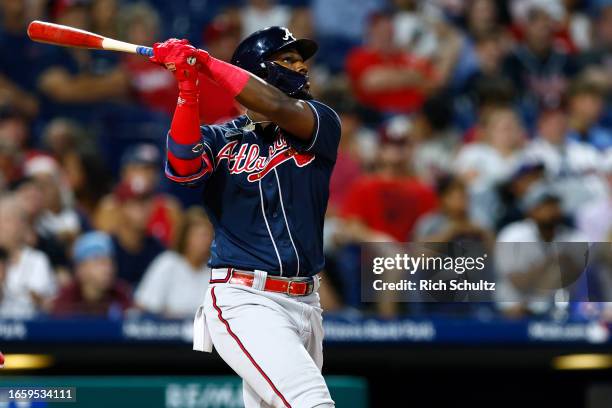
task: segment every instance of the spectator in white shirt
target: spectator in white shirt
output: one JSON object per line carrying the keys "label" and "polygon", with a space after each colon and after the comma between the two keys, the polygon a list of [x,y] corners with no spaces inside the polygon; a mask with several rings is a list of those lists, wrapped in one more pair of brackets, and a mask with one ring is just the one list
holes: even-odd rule
{"label": "spectator in white shirt", "polygon": [[599,173],[603,156],[594,146],[583,142],[568,139],[569,130],[567,116],[564,110],[555,109],[543,112],[539,119],[537,136],[527,147],[524,152],[525,159],[532,161],[538,161],[544,163],[547,177],[552,182],[552,186],[560,195],[563,210],[567,213],[574,213],[578,208],[587,203],[604,197],[607,193],[605,182]]}
{"label": "spectator in white shirt", "polygon": [[50,302],[56,291],[56,283],[52,268],[45,254],[29,247],[25,243],[29,228],[24,211],[13,196],[8,196],[0,199],[0,245],[8,254],[8,261],[4,278],[1,283],[0,306],[0,316],[14,318],[31,318],[48,307]]}
{"label": "spectator in white shirt", "polygon": [[457,175],[468,185],[472,204],[470,212],[476,221],[487,227],[493,227],[492,209],[495,205],[496,196],[495,189],[500,183],[508,178],[516,167],[521,147],[524,140],[524,131],[516,114],[510,107],[496,107],[485,114],[481,121],[482,133],[482,141],[468,144],[460,150],[454,162],[454,167]]}
{"label": "spectator in white shirt", "polygon": [[523,212],[528,215],[526,219],[509,224],[499,232],[495,255],[495,267],[498,278],[496,295],[500,309],[507,315],[513,317],[520,317],[526,314],[542,314],[550,311],[556,298],[568,296],[564,289],[580,275],[584,266],[584,254],[588,247],[585,237],[576,230],[563,224],[563,215],[560,204],[560,198],[550,186],[539,183],[530,188],[521,203]]}
{"label": "spectator in white shirt", "polygon": [[135,293],[135,302],[139,308],[148,312],[171,318],[181,318],[193,315],[198,307],[202,303],[210,278],[210,269],[206,264],[210,254],[210,248],[213,238],[213,230],[207,217],[202,209],[194,207],[186,211],[181,227],[178,232],[175,250],[169,250],[161,254],[155,259],[147,270]]}

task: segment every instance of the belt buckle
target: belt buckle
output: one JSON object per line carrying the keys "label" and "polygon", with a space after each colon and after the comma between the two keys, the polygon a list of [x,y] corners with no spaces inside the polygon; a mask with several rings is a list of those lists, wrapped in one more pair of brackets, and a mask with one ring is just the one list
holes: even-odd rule
{"label": "belt buckle", "polygon": [[[314,282],[303,282],[290,280],[287,285],[286,294],[291,297],[296,297],[305,296],[309,295],[314,285]],[[307,287],[306,288],[306,292],[303,294],[294,294],[290,293],[291,289],[291,285],[294,283],[298,283],[298,282],[302,283],[306,283]]]}
{"label": "belt buckle", "polygon": [[290,293],[291,291],[291,285],[295,282],[291,280],[289,280],[287,285],[286,294],[291,297],[300,296],[298,295],[292,295],[294,294]]}

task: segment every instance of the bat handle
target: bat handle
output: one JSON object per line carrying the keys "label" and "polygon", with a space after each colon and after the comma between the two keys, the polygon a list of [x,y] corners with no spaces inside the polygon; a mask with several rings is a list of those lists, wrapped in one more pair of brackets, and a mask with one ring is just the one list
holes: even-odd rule
{"label": "bat handle", "polygon": [[[137,54],[149,57],[151,57],[154,55],[153,48],[149,47],[141,46],[137,46],[136,51]],[[196,57],[190,57],[188,58],[187,59],[187,63],[190,65],[195,65],[196,61]]]}
{"label": "bat handle", "polygon": [[142,46],[138,46],[136,50],[137,54],[149,57],[151,57],[154,55],[153,52],[153,48],[149,47]]}

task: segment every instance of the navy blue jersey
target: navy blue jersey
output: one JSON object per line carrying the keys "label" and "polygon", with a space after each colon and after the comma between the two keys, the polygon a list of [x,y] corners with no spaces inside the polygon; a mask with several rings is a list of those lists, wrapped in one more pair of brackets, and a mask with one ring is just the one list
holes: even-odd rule
{"label": "navy blue jersey", "polygon": [[270,274],[289,277],[300,276],[311,276],[321,271],[324,266],[323,243],[323,225],[329,194],[329,181],[336,159],[340,136],[340,120],[332,109],[318,101],[308,101],[316,116],[315,128],[311,141],[304,143],[273,124],[264,127],[257,125],[254,129],[245,115],[225,124],[201,127],[204,150],[215,170],[209,175],[196,174],[190,177],[177,177],[166,164],[166,174],[172,180],[184,184],[205,181],[204,204],[215,231],[209,266],[214,267],[233,267],[246,270],[263,270]]}

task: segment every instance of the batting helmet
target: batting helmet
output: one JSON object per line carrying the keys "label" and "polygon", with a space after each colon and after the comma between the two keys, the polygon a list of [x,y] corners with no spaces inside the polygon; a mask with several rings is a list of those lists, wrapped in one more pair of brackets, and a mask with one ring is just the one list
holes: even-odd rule
{"label": "batting helmet", "polygon": [[305,88],[308,81],[307,76],[270,61],[271,56],[279,52],[289,50],[295,50],[301,55],[304,61],[314,55],[318,49],[317,43],[309,39],[296,39],[286,27],[273,26],[257,31],[246,38],[239,44],[232,57],[231,63],[244,69],[264,79],[270,84],[275,86],[288,95],[292,97],[303,99],[312,98]]}

